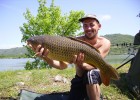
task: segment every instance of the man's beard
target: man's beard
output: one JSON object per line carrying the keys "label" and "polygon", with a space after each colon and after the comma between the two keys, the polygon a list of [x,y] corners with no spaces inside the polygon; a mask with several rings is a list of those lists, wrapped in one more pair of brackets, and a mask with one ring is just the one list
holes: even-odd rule
{"label": "man's beard", "polygon": [[85,34],[85,37],[89,40],[91,40],[95,38],[97,34],[96,32],[92,37],[90,37]]}

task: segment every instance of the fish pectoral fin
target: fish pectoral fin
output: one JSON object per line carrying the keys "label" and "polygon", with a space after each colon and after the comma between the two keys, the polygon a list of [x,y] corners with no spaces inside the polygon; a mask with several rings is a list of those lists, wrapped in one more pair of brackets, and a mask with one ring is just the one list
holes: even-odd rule
{"label": "fish pectoral fin", "polygon": [[102,72],[100,72],[100,75],[102,83],[106,86],[109,86],[110,80],[110,76],[108,75],[106,75]]}

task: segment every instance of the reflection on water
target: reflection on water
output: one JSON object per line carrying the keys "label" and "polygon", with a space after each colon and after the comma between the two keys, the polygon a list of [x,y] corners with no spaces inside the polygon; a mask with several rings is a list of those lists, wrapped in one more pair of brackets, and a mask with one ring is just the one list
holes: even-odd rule
{"label": "reflection on water", "polygon": [[21,58],[19,59],[0,59],[0,71],[7,70],[13,70],[24,69],[24,67],[27,61],[33,61],[33,59],[29,58]]}
{"label": "reflection on water", "polygon": [[135,56],[133,55],[108,55],[105,59],[108,63],[113,64],[121,64],[127,61],[133,57]]}
{"label": "reflection on water", "polygon": [[[9,70],[13,70],[24,69],[24,67],[27,61],[33,61],[33,59],[29,58],[21,58],[19,59],[0,59],[0,71]],[[129,57],[128,56],[130,56],[128,55],[109,55],[104,59],[110,64],[120,64],[121,65],[123,60],[127,58],[127,57],[129,58],[126,61],[131,58],[134,56],[132,55]]]}

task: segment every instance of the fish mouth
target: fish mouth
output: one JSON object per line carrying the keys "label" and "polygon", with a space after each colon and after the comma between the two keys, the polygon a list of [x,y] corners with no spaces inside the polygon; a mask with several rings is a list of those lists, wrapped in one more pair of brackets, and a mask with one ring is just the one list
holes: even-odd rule
{"label": "fish mouth", "polygon": [[32,47],[31,43],[28,41],[26,41],[26,43],[28,47]]}
{"label": "fish mouth", "polygon": [[30,38],[26,40],[26,44],[29,45],[31,44],[31,38]]}
{"label": "fish mouth", "polygon": [[27,43],[28,47],[31,43],[28,41],[26,41],[26,45]]}
{"label": "fish mouth", "polygon": [[36,46],[31,43],[30,41],[26,41],[27,47],[31,48],[32,50],[36,50]]}
{"label": "fish mouth", "polygon": [[34,38],[30,38],[26,40],[27,45],[31,45],[35,42]]}
{"label": "fish mouth", "polygon": [[30,38],[26,40],[26,43],[28,47],[33,48],[32,41],[32,39]]}

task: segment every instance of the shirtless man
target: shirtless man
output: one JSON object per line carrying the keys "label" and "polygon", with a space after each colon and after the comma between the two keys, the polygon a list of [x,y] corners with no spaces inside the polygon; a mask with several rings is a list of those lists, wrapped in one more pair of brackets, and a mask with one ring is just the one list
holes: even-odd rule
{"label": "shirtless man", "polygon": [[[73,60],[73,64],[74,62],[76,66],[76,73],[75,78],[72,79],[71,84],[71,88],[69,98],[69,100],[85,100],[83,99],[88,98],[91,100],[100,100],[100,85],[102,82],[101,83],[100,73],[99,69],[96,68],[96,66],[92,66],[86,63],[84,63],[84,54],[82,53],[80,53],[76,55],[72,55],[74,56]],[[89,43],[99,50],[102,57],[104,58],[108,53],[110,49],[110,45],[111,45],[109,40],[103,37],[100,37],[98,34],[99,29],[100,31],[101,25],[99,21],[96,17],[95,15],[87,15],[82,18],[78,20],[83,24],[84,35],[83,36],[77,37],[77,38],[87,42]],[[63,61],[58,61],[54,60],[42,55],[42,54],[47,55],[49,52],[49,50],[48,50],[44,53],[43,54],[44,48],[41,48],[41,45],[39,45],[36,50],[34,50],[36,53],[36,55],[42,58],[51,66],[58,69],[63,69],[67,68],[68,63],[62,62]],[[32,48],[31,44],[30,47]]]}

